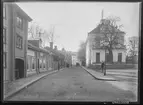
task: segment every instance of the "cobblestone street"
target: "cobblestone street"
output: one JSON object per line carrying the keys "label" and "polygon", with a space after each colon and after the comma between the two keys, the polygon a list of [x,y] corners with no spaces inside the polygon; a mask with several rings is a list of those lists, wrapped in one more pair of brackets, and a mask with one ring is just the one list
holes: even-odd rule
{"label": "cobblestone street", "polygon": [[109,101],[122,100],[135,101],[135,95],[130,91],[126,91],[115,87],[105,81],[100,80],[96,80],[82,68],[80,67],[72,67],[74,68],[65,69],[61,71],[51,75],[47,76],[30,86],[14,96],[9,99],[9,100],[26,101],[69,101],[67,100],[74,101]]}

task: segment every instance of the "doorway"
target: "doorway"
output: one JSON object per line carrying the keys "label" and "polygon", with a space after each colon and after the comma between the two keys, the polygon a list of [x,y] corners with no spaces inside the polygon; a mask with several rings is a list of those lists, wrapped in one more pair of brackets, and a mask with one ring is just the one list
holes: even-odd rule
{"label": "doorway", "polygon": [[122,53],[118,53],[118,62],[120,62],[121,64],[122,60]]}
{"label": "doorway", "polygon": [[96,62],[99,63],[100,61],[100,53],[96,53]]}
{"label": "doorway", "polygon": [[24,60],[16,58],[15,61],[15,78],[17,79],[24,78]]}
{"label": "doorway", "polygon": [[107,64],[110,60],[109,53],[106,53],[106,62]]}

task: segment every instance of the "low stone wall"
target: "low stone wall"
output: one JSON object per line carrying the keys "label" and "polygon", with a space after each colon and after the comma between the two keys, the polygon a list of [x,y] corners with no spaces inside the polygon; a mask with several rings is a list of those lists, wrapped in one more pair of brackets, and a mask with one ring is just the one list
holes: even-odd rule
{"label": "low stone wall", "polygon": [[[138,68],[138,64],[107,64],[106,67],[108,69],[137,69]],[[94,65],[90,65],[88,68],[92,69],[101,70],[101,64],[97,64],[99,65],[96,64]]]}

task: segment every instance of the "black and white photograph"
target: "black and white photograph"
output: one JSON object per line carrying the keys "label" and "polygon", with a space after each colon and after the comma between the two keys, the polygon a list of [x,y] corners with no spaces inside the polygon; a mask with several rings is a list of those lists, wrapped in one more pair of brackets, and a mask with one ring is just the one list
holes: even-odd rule
{"label": "black and white photograph", "polygon": [[140,52],[139,45],[140,41],[141,21],[140,9],[141,7],[140,2],[71,2],[63,1],[59,2],[45,1],[38,1],[34,2],[31,1],[27,2],[3,2],[3,39],[2,37],[3,45],[3,97],[4,101],[41,101],[47,102],[51,101],[58,102],[105,102],[120,103],[139,102],[139,70],[140,72],[139,63]]}

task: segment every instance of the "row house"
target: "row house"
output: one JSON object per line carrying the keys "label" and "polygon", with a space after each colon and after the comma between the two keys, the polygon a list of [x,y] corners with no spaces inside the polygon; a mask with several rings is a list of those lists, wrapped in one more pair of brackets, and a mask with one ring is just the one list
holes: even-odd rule
{"label": "row house", "polygon": [[66,51],[63,47],[61,51],[60,51],[65,57],[64,62],[67,64],[72,65],[72,55],[70,51]]}
{"label": "row house", "polygon": [[35,73],[39,74],[37,73],[43,72],[48,70],[52,70],[52,62],[51,64],[52,60],[52,56],[50,52],[51,51],[44,50],[46,49],[38,48],[40,47],[35,45],[39,45],[40,40],[28,40],[28,44],[27,57],[27,75]]}
{"label": "row house", "polygon": [[28,22],[32,21],[32,20],[17,4],[13,3],[2,3],[4,4],[3,7],[3,54],[4,60],[3,58],[4,66],[4,82],[12,81],[16,79],[17,79],[17,73],[19,76],[19,78],[23,78],[26,77],[26,61],[27,43],[28,26]]}
{"label": "row house", "polygon": [[58,62],[60,65],[60,67],[63,67],[64,63],[64,55],[57,50],[56,47],[54,50],[53,47],[53,43],[51,43],[52,48],[50,47],[47,48],[49,49],[42,48],[42,41],[41,39],[27,40],[28,32],[28,23],[33,20],[16,4],[14,3],[4,3],[3,8],[3,59],[4,77],[3,75],[4,82],[14,81],[14,80],[22,78],[26,78],[30,73],[38,73],[49,70],[54,70],[58,68]]}
{"label": "row house", "polygon": [[51,58],[52,58],[51,61],[52,65],[52,69],[58,69],[58,63],[60,68],[64,67],[65,63],[64,60],[65,56],[57,49],[57,47],[56,45],[54,49],[53,46],[53,42],[50,42],[50,47],[46,46],[44,49],[48,50],[48,52],[49,50],[52,55]]}

